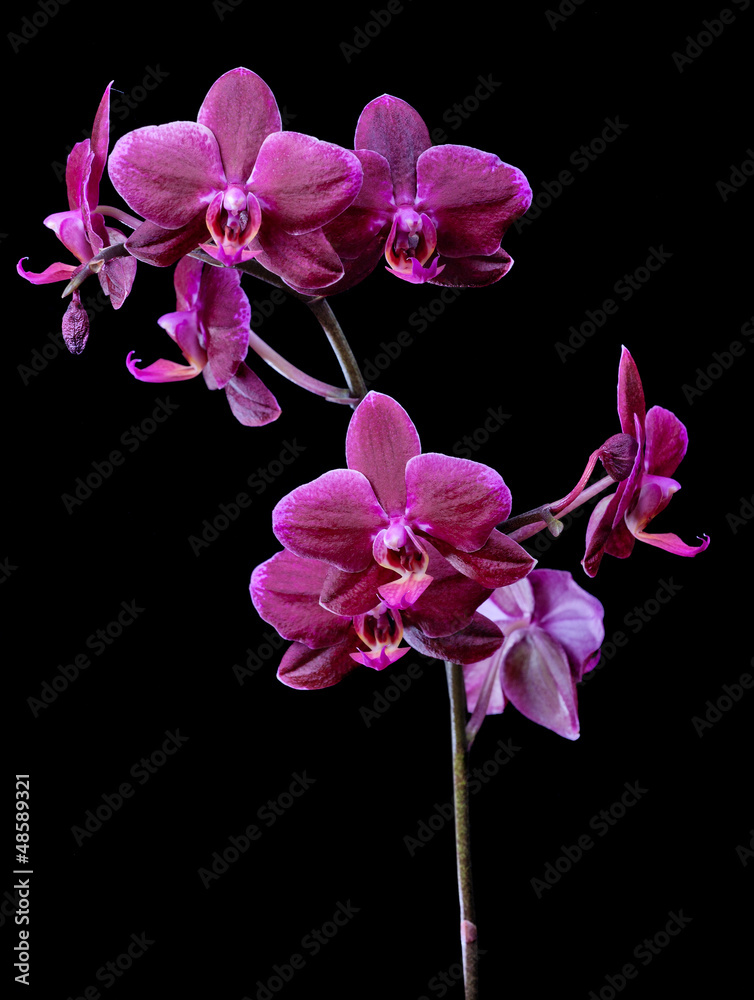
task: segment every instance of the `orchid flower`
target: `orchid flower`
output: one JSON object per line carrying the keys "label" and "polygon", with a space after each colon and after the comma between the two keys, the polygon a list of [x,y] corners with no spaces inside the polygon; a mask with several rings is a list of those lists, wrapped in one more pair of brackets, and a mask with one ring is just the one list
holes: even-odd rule
{"label": "orchid flower", "polygon": [[[126,235],[114,228],[106,227],[103,215],[96,211],[99,199],[99,187],[107,157],[109,141],[109,97],[112,83],[107,86],[96,113],[91,137],[75,145],[68,156],[66,166],[66,181],[69,210],[48,216],[43,224],[51,229],[70,252],[80,261],[79,265],[55,263],[39,274],[27,271],[22,268],[23,258],[18,262],[17,272],[35,285],[70,280],[84,270],[91,260],[105,248],[126,241]],[[109,297],[114,309],[119,309],[129,293],[135,276],[137,261],[128,255],[98,263],[97,273],[102,290]],[[78,355],[84,349],[89,333],[88,317],[77,288],[73,293],[63,320],[62,334],[70,352]]]}
{"label": "orchid flower", "polygon": [[523,580],[495,591],[479,608],[479,613],[497,624],[505,637],[503,645],[489,658],[464,667],[467,706],[472,715],[468,729],[471,739],[487,714],[500,714],[509,701],[526,717],[568,739],[575,740],[579,735],[576,685],[599,661],[599,649],[604,639],[603,608],[599,601],[576,584],[569,572],[554,570],[535,570]]}
{"label": "orchid flower", "polygon": [[356,156],[336,145],[296,132],[281,132],[281,116],[271,90],[254,72],[238,67],[222,75],[209,90],[195,122],[181,121],[140,128],[122,137],[114,147],[108,167],[113,184],[127,203],[147,221],[129,238],[128,248],[137,257],[164,267],[200,246],[226,266],[255,258],[285,280],[303,287],[327,286],[343,275],[341,263],[320,230],[351,204],[362,183],[362,168]]}
{"label": "orchid flower", "polygon": [[618,411],[623,435],[630,435],[637,444],[631,472],[619,484],[615,493],[602,499],[594,508],[587,527],[586,549],[582,564],[588,576],[595,577],[604,552],[622,559],[630,555],[637,539],[680,556],[693,557],[704,551],[710,543],[707,535],[698,546],[687,545],[675,534],[653,534],[645,531],[649,522],[667,506],[680,484],[671,477],[686,453],[688,438],[686,428],[673,413],[657,405],[646,412],[643,388],[636,365],[628,350],[624,346],[621,356],[618,385]]}
{"label": "orchid flower", "polygon": [[381,671],[409,652],[409,647],[400,645],[403,639],[413,648],[426,655],[466,663],[489,656],[503,641],[499,628],[475,610],[491,592],[456,572],[436,551],[431,550],[431,563],[435,583],[407,609],[392,608],[373,591],[367,612],[337,614],[323,607],[320,596],[326,585],[330,567],[319,560],[302,558],[284,549],[256,568],[252,574],[250,590],[255,608],[263,619],[274,626],[282,637],[292,641],[278,669],[278,678],[290,687],[305,689],[323,688],[335,684],[361,664]]}
{"label": "orchid flower", "polygon": [[247,426],[257,426],[273,422],[281,412],[274,397],[254,372],[244,364],[249,342],[251,309],[247,298],[241,287],[241,273],[235,270],[204,265],[192,257],[184,257],[176,267],[174,279],[177,300],[176,311],[162,316],[158,322],[182,351],[188,365],[160,359],[143,368],[137,368],[138,359],[130,351],[126,363],[131,374],[141,381],[152,382],[185,381],[202,373],[210,389],[224,388],[232,412],[241,423]]}
{"label": "orchid flower", "polygon": [[427,127],[417,112],[406,102],[386,94],[367,104],[359,119],[355,136],[355,151],[364,169],[364,182],[351,207],[323,230],[345,263],[345,277],[325,290],[327,295],[345,289],[360,280],[376,266],[383,251],[389,272],[408,282],[460,286],[488,285],[502,277],[514,263],[500,246],[505,230],[530,207],[531,191],[524,174],[495,155],[466,146],[451,144],[432,146]]}
{"label": "orchid flower", "polygon": [[490,589],[512,583],[526,575],[535,563],[523,548],[493,527],[509,515],[511,494],[499,473],[481,463],[434,453],[422,454],[418,434],[406,411],[392,398],[372,391],[361,401],[350,421],[346,441],[347,469],[332,470],[284,497],[273,510],[273,529],[280,543],[300,557],[323,560],[332,567],[323,596],[324,605],[337,613],[344,600],[373,601],[374,592],[391,607],[401,610],[412,606],[432,583],[427,541],[460,572]]}

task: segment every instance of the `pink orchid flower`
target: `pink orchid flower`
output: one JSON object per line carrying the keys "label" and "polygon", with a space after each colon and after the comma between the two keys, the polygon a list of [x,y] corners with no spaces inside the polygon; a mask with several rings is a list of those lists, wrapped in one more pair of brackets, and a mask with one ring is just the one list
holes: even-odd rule
{"label": "pink orchid flower", "polygon": [[189,364],[184,365],[162,358],[141,369],[136,366],[140,360],[130,352],[126,363],[131,374],[141,381],[152,382],[182,381],[193,378],[201,373],[210,389],[224,389],[234,416],[245,426],[259,426],[275,421],[281,412],[275,398],[258,377],[244,362],[249,342],[251,309],[247,298],[241,287],[241,273],[235,270],[205,265],[190,257],[185,257],[177,265],[174,278],[177,300],[175,312],[162,316],[158,322],[178,346]]}
{"label": "pink orchid flower", "polygon": [[522,172],[491,154],[467,146],[452,144],[433,146],[426,125],[416,111],[404,101],[386,94],[366,105],[358,121],[355,137],[355,151],[364,169],[364,182],[351,207],[323,230],[345,263],[345,277],[325,290],[327,295],[351,286],[371,272],[384,251],[388,272],[408,282],[460,286],[483,286],[498,280],[512,267],[512,259],[501,249],[501,240],[507,228],[529,208],[532,192]]}
{"label": "pink orchid flower", "polygon": [[[256,568],[252,574],[250,592],[256,610],[265,621],[273,625],[282,637],[293,641],[279,665],[278,678],[289,687],[310,690],[332,686],[361,664],[380,671],[398,660],[412,648],[426,655],[465,664],[491,655],[502,642],[502,635],[498,627],[475,610],[491,592],[456,572],[435,550],[430,553],[434,584],[409,608],[401,610],[391,607],[372,591],[369,610],[358,614],[337,614],[323,607],[320,599],[331,567],[319,560],[305,559],[284,550]],[[410,645],[401,646],[402,639]]]}
{"label": "pink orchid flower", "polygon": [[196,122],[180,121],[137,129],[118,140],[110,157],[109,171],[113,184],[132,209],[147,220],[129,239],[128,248],[135,256],[164,267],[200,245],[223,264],[232,265],[255,257],[266,267],[297,286],[325,286],[343,275],[340,261],[320,230],[351,204],[362,183],[362,168],[356,156],[336,145],[297,132],[281,132],[281,116],[271,90],[254,72],[239,67],[221,76],[210,89],[200,109]]}
{"label": "pink orchid flower", "polygon": [[[27,271],[22,268],[23,257],[17,266],[17,273],[36,285],[71,280],[103,249],[126,240],[126,235],[114,228],[106,227],[103,215],[95,211],[99,202],[99,187],[107,157],[109,141],[109,98],[112,83],[107,86],[96,113],[91,137],[75,145],[67,158],[66,181],[69,211],[49,215],[43,224],[53,230],[62,243],[81,263],[77,265],[54,263],[40,274]],[[114,308],[119,310],[129,293],[135,276],[137,261],[131,257],[116,257],[101,264],[97,273],[104,294],[108,296]],[[84,349],[89,333],[88,317],[76,288],[64,316],[62,333],[70,352],[78,355]]]}
{"label": "pink orchid flower", "polygon": [[586,549],[582,564],[588,575],[593,578],[598,571],[604,552],[622,559],[630,555],[637,539],[680,556],[693,557],[704,551],[711,540],[705,535],[698,546],[687,545],[676,534],[653,534],[645,530],[650,521],[667,506],[680,484],[671,477],[686,453],[688,438],[686,428],[673,413],[657,405],[646,412],[643,388],[636,365],[628,350],[624,346],[621,356],[618,385],[618,410],[623,435],[630,435],[638,444],[631,472],[619,485],[615,493],[602,499],[594,508],[587,527]]}
{"label": "pink orchid flower", "polygon": [[569,572],[554,570],[534,570],[525,580],[495,591],[479,608],[479,613],[497,624],[505,637],[503,645],[489,658],[464,667],[467,706],[472,715],[467,732],[475,734],[486,714],[500,714],[509,701],[526,717],[568,739],[575,740],[579,735],[576,685],[599,661],[599,649],[604,639],[603,608],[599,601],[576,584]]}
{"label": "pink orchid flower", "polygon": [[434,453],[422,454],[417,430],[404,409],[393,398],[371,391],[353,412],[346,439],[347,469],[333,470],[286,495],[273,510],[273,529],[279,541],[290,551],[304,558],[321,559],[332,567],[323,596],[325,606],[338,613],[347,601],[371,601],[363,610],[369,611],[375,591],[389,606],[402,610],[412,605],[432,583],[427,541],[458,571],[490,589],[511,583],[526,575],[535,563],[523,548],[493,527],[508,517],[511,503],[510,492],[498,472],[480,463]]}

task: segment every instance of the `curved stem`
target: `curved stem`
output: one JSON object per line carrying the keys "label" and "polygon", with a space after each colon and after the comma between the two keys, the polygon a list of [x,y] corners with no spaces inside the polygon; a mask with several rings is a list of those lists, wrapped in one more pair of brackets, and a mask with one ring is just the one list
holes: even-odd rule
{"label": "curved stem", "polygon": [[[509,519],[497,528],[515,541],[520,542],[539,532],[546,527],[550,527],[550,521],[561,527],[552,533],[558,535],[563,527],[562,522],[552,517],[549,504]],[[575,500],[560,510],[559,516],[563,517],[587,502],[610,486],[617,483],[611,476],[606,476],[585,489],[580,494]]]}
{"label": "curved stem", "polygon": [[367,395],[367,389],[360,370],[349,344],[327,300],[320,297],[309,300],[307,304],[322,326],[335,353],[348,386],[352,394],[359,401]]}
{"label": "curved stem", "polygon": [[353,397],[347,389],[333,386],[311,377],[290,363],[251,330],[249,341],[249,347],[255,351],[267,364],[286,378],[305,389],[321,396],[332,402],[354,405],[360,401]]}
{"label": "curved stem", "polygon": [[94,211],[98,213],[114,219],[134,229],[141,225],[144,220],[129,214],[115,207],[104,205],[98,205]]}
{"label": "curved stem", "polygon": [[465,1000],[478,1000],[478,953],[476,920],[474,907],[470,844],[470,825],[469,792],[467,777],[466,700],[463,670],[460,665],[445,661],[451,712],[452,758],[454,797],[457,873],[460,909],[460,930],[465,991]]}

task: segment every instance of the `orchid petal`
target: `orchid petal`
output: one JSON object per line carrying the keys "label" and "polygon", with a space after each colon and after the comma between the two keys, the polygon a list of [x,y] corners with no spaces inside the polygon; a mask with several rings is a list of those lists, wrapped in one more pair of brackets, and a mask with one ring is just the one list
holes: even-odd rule
{"label": "orchid petal", "polygon": [[654,406],[646,413],[646,438],[644,466],[646,472],[656,476],[667,477],[672,476],[686,453],[688,442],[688,435],[684,424],[671,412],[659,406]]}
{"label": "orchid petal", "polygon": [[197,248],[208,236],[204,215],[200,213],[184,226],[176,229],[167,229],[147,221],[138,226],[125,242],[128,252],[137,259],[153,265],[163,267],[172,265]]}
{"label": "orchid petal", "polygon": [[22,257],[17,264],[17,273],[22,277],[34,284],[40,284],[53,283],[59,281],[69,281],[73,275],[78,270],[78,266],[61,263],[55,263],[49,266],[42,272],[38,273],[27,271],[22,267],[23,261],[30,259],[27,257]]}
{"label": "orchid petal", "polygon": [[576,583],[570,573],[565,571],[543,569],[534,571],[527,579],[532,589],[535,602],[535,614],[532,622],[541,628],[562,647],[568,659],[574,681],[580,681],[587,664],[603,644],[605,633],[603,621],[604,611],[600,602]]}
{"label": "orchid petal", "polygon": [[306,293],[318,289],[326,289],[344,275],[340,259],[320,229],[300,236],[292,236],[273,224],[263,225],[257,238],[264,252],[255,254],[264,267],[283,278],[291,286]]}
{"label": "orchid petal", "polygon": [[444,557],[455,569],[489,589],[494,589],[512,584],[526,576],[536,564],[536,560],[529,555],[523,547],[503,533],[494,529],[484,546],[472,553],[461,551],[435,537],[431,537],[431,542]]}
{"label": "orchid petal", "polygon": [[644,429],[645,419],[645,399],[642,385],[637,367],[629,351],[623,346],[619,367],[618,396],[618,411],[622,431],[632,436],[636,436],[634,413],[638,417],[640,425]]}
{"label": "orchid petal", "polygon": [[469,625],[452,635],[441,637],[428,637],[417,627],[410,623],[404,623],[404,638],[412,648],[425,655],[460,664],[466,664],[490,657],[502,645],[503,639],[502,634],[496,625],[476,612],[472,621]]}
{"label": "orchid petal", "polygon": [[136,367],[136,363],[142,360],[133,356],[135,352],[131,351],[127,356],[126,365],[130,373],[140,381],[156,383],[166,382],[183,381],[195,378],[201,371],[192,365],[186,366],[164,359],[160,359],[145,368],[140,369]]}
{"label": "orchid petal", "polygon": [[490,657],[467,665],[463,670],[468,713],[473,714],[468,725],[478,730],[482,714],[502,714],[507,702],[500,682],[500,667],[502,662],[503,646]]}
{"label": "orchid petal", "polygon": [[281,682],[292,688],[306,690],[315,690],[332,686],[340,681],[348,674],[358,667],[351,657],[353,642],[347,641],[322,650],[313,650],[300,643],[293,643],[286,652],[278,669],[277,676]]}
{"label": "orchid petal", "polygon": [[202,277],[199,299],[199,322],[207,333],[207,355],[212,367],[212,372],[219,388],[224,388],[236,372],[247,354],[250,330],[251,307],[241,285],[241,275],[239,271],[222,269],[210,266]]}
{"label": "orchid petal", "polygon": [[517,630],[506,640],[501,671],[501,681],[505,695],[524,716],[570,740],[576,740],[580,734],[575,686],[565,652],[558,642],[537,626]]}
{"label": "orchid petal", "polygon": [[396,204],[413,204],[417,187],[416,164],[420,155],[432,145],[427,127],[417,112],[407,103],[385,93],[368,104],[361,113],[356,129],[354,145],[356,149],[368,149],[378,153],[386,159],[390,167]]}
{"label": "orchid petal", "polygon": [[281,415],[281,410],[275,397],[262,381],[245,363],[241,361],[235,374],[225,386],[225,393],[233,415],[243,426],[262,426],[275,421]]}

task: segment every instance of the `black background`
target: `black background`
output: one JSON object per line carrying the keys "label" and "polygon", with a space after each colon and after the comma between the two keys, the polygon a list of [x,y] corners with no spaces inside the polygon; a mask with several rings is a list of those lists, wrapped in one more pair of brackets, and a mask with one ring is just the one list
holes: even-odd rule
{"label": "black background", "polygon": [[[653,529],[713,538],[708,552],[691,561],[639,544],[628,562],[607,558],[594,582],[581,571],[585,516],[540,554],[540,566],[563,568],[604,602],[607,634],[629,638],[580,690],[581,739],[571,744],[509,710],[486,721],[472,753],[472,769],[492,760],[501,740],[519,748],[473,797],[473,845],[483,996],[655,996],[732,987],[745,969],[751,929],[745,914],[754,864],[740,849],[752,838],[750,730],[754,692],[746,691],[699,734],[695,724],[750,667],[750,524],[731,520],[754,490],[749,433],[752,367],[749,219],[754,181],[722,191],[754,145],[748,102],[752,11],[731,2],[734,23],[719,22],[720,3],[663,13],[662,7],[584,2],[558,22],[537,6],[402,4],[365,47],[348,49],[384,4],[353,6],[348,13],[274,5],[104,5],[72,0],[44,23],[37,3],[18,4],[5,19],[5,192],[2,253],[6,309],[3,389],[6,463],[3,602],[8,696],[0,978],[14,994],[58,998],[196,994],[226,1000],[273,996],[461,997],[453,836],[437,810],[451,799],[445,670],[409,655],[390,672],[357,671],[346,684],[317,693],[294,692],[275,680],[277,658],[247,596],[250,571],[279,548],[270,528],[270,509],[291,489],[341,465],[349,412],[262,371],[284,412],[270,427],[242,428],[202,379],[169,386],[136,383],[124,366],[129,349],[146,360],[174,354],[156,319],[175,308],[171,273],[141,265],[125,307],[96,313],[86,351],[78,358],[52,348],[63,310],[56,286],[33,287],[12,272],[20,256],[36,271],[69,256],[41,220],[67,207],[61,175],[68,147],[85,136],[105,86],[114,78],[111,143],[134,127],[194,117],[213,80],[238,64],[254,69],[273,89],[290,128],[349,146],[362,106],[385,91],[405,99],[451,141],[491,151],[526,171],[540,208],[530,225],[510,229],[504,244],[517,264],[489,289],[465,291],[421,330],[412,314],[438,306],[440,288],[400,283],[379,267],[367,281],[331,302],[360,362],[374,363],[403,330],[413,341],[372,383],[408,408],[426,449],[452,453],[498,409],[507,417],[472,456],[502,472],[519,512],[568,492],[592,450],[618,429],[614,390],[621,344],[629,346],[642,374],[648,404],[668,407],[687,425],[691,445],[677,475],[683,487]],[[13,775],[31,774],[31,990],[13,983]],[[294,363],[324,380],[339,382],[338,368],[314,319],[300,302],[288,300],[254,327]],[[197,555],[188,542],[243,491],[253,503]],[[609,297],[620,308],[565,361],[555,349]],[[62,498],[116,449],[124,462],[70,513]],[[199,874],[253,823],[262,836],[206,888]],[[533,882],[584,834],[594,846],[539,895]],[[97,656],[86,639],[116,619],[124,601],[144,610]],[[589,821],[621,799],[626,782],[646,790],[603,837]],[[689,923],[645,964],[633,951],[682,910]],[[120,439],[168,397],[175,410],[134,451]],[[81,653],[91,664],[43,709],[30,702]],[[655,247],[667,260],[626,302],[612,288],[644,264]],[[311,786],[269,826],[257,813],[305,773]],[[90,837],[74,833],[126,781],[134,791]],[[422,672],[387,710],[369,718],[368,710],[412,662]],[[340,903],[353,915],[315,955],[305,936],[330,922]],[[627,126],[585,169],[578,153],[616,119]],[[178,730],[187,741],[146,779],[138,766]],[[134,934],[152,942],[130,967],[108,978],[106,964],[126,952]],[[259,468],[278,472],[285,443],[299,453],[261,494],[246,484]],[[746,349],[692,395],[688,390],[735,340]],[[481,77],[495,86],[460,122],[453,105],[470,107]],[[722,32],[678,61],[709,20]],[[298,952],[305,962],[284,983],[271,977]],[[412,854],[409,844],[429,822],[440,830]],[[268,287],[244,281],[250,300],[267,301]],[[647,609],[641,629],[624,622],[635,607]],[[238,682],[250,652],[261,666]],[[664,605],[652,600],[666,583],[675,593]],[[559,193],[553,182],[567,169],[573,181]],[[105,179],[100,200],[119,202]],[[17,39],[34,16],[36,36]],[[630,962],[637,977],[616,979]]]}

